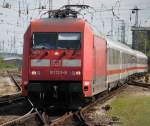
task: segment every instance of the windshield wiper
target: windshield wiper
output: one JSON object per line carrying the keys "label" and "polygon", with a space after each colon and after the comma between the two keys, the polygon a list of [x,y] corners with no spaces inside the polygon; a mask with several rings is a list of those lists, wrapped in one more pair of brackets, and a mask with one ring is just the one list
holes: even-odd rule
{"label": "windshield wiper", "polygon": [[50,49],[48,47],[42,46],[33,46],[33,49]]}
{"label": "windshield wiper", "polygon": [[68,48],[61,47],[57,47],[57,49],[66,49]]}

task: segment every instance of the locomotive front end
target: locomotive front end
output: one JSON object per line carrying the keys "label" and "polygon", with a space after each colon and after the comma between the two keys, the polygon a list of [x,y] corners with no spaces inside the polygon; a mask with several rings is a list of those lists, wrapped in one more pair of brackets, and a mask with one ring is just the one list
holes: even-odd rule
{"label": "locomotive front end", "polygon": [[[30,39],[25,39],[24,48],[24,52],[23,75],[23,80],[22,84],[23,88],[23,95],[28,97],[34,102],[38,101],[45,105],[52,105],[54,106],[60,103],[65,105],[70,103],[72,101],[76,101],[77,95],[81,98],[83,94],[82,89],[82,78],[83,80],[82,71],[82,44],[83,22],[74,20],[63,20],[59,19],[54,21],[52,20],[40,21],[36,22],[32,22],[30,28],[30,33],[26,33]],[[27,42],[30,44],[26,46]]]}

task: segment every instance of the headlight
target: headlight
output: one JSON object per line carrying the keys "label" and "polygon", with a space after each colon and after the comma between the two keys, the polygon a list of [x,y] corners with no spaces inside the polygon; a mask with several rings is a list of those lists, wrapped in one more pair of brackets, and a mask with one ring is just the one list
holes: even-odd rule
{"label": "headlight", "polygon": [[80,71],[76,71],[76,75],[81,75],[81,72]]}
{"label": "headlight", "polygon": [[74,76],[79,75],[81,75],[81,72],[79,71],[73,71],[70,73]]}
{"label": "headlight", "polygon": [[32,71],[32,75],[40,75],[40,71]]}
{"label": "headlight", "polygon": [[32,71],[32,75],[36,75],[36,71]]}
{"label": "headlight", "polygon": [[89,86],[90,82],[89,81],[85,81],[84,84],[84,86]]}

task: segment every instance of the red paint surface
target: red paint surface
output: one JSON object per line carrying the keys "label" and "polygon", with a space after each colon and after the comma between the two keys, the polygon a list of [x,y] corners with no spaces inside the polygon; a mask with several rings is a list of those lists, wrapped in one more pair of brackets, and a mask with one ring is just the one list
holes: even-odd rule
{"label": "red paint surface", "polygon": [[106,44],[106,40],[105,40],[102,38],[95,36],[94,39],[94,43],[95,57],[95,76],[99,77],[103,77],[106,76],[106,72],[107,58],[107,53],[106,48],[107,50]]}
{"label": "red paint surface", "polygon": [[[48,66],[34,67],[30,65],[29,74],[30,74],[29,79],[32,80],[81,80],[82,78],[82,67],[63,67],[62,64],[62,60],[66,59],[69,60],[73,59],[77,59],[81,60],[81,50],[46,50],[34,50],[36,51],[32,51],[31,58],[32,59],[49,59],[51,64],[52,65]],[[50,74],[50,71],[67,71],[68,74],[71,71],[81,71],[81,75],[74,76],[74,75],[69,74],[63,75],[65,74]],[[40,75],[31,75],[32,71],[40,71]],[[53,63],[53,61],[58,61],[59,63],[59,65],[55,66]],[[55,52],[57,52],[60,54],[56,56],[55,56]],[[30,59],[30,63],[31,65],[31,61]],[[46,52],[46,56],[45,54]]]}
{"label": "red paint surface", "polygon": [[109,70],[107,71],[107,75],[110,75],[123,73],[127,73],[132,70],[140,70],[143,69],[144,70],[148,67],[129,67],[131,68],[123,69],[119,69]]}
{"label": "red paint surface", "polygon": [[32,21],[31,25],[32,27],[31,26],[32,31],[30,32],[80,32],[82,31],[83,33],[84,27],[83,29],[85,22],[83,20],[75,19],[71,19],[65,18],[67,19],[44,19]]}
{"label": "red paint surface", "polygon": [[[81,75],[72,75],[71,72],[74,71],[81,71],[81,68],[79,67],[74,68],[64,67],[63,68],[61,67],[56,68],[52,67],[41,67],[35,68],[37,67],[32,67],[29,72],[29,76],[30,80],[67,80],[69,81],[74,80],[78,81],[82,79],[82,72]],[[40,75],[33,75],[32,76],[31,71],[40,71]],[[65,71],[68,73],[64,75],[65,74],[60,74],[62,73],[58,71]],[[55,73],[51,74],[50,75],[50,71],[55,71]]]}
{"label": "red paint surface", "polygon": [[[94,43],[93,42],[94,38],[93,33],[88,24],[87,23],[85,24],[84,33],[83,48],[83,61],[85,61],[81,63],[83,63],[83,69],[82,67],[83,71],[82,69],[83,73],[83,84],[84,82],[85,81],[92,81],[93,79],[93,68],[94,64],[93,57],[94,54],[93,49],[94,45],[93,45]],[[91,82],[90,85],[88,87],[88,91],[84,91],[84,90],[83,91],[85,96],[91,96],[92,94]],[[83,85],[83,90],[84,89],[84,84]]]}
{"label": "red paint surface", "polygon": [[[31,22],[31,24],[28,29],[24,36],[25,36],[24,39],[23,64],[22,79],[23,95],[25,96],[27,95],[27,91],[26,89],[27,85],[30,80],[76,80],[82,80],[82,66],[80,67],[61,67],[63,66],[55,67],[56,66],[50,67],[52,66],[46,67],[32,67],[31,64],[31,60],[34,59],[41,59],[60,60],[61,63],[63,59],[80,59],[82,60],[82,44],[80,50],[39,50],[33,51],[32,48],[32,36],[33,32],[81,32],[81,34],[84,30],[85,21],[78,19],[54,19],[55,20],[49,19],[39,19],[41,20],[36,20]],[[81,75],[77,75],[75,76],[70,74],[64,75],[55,75],[50,74],[49,70],[59,71],[59,70],[63,71],[64,70],[68,71],[68,74],[71,71],[81,71]],[[34,71],[40,71],[40,75],[32,75],[31,72]],[[57,56],[53,55],[56,51],[60,54]],[[82,38],[81,43],[83,43],[83,39]],[[26,84],[23,82],[27,82]],[[65,56],[64,54],[65,52]]]}
{"label": "red paint surface", "polygon": [[27,94],[26,86],[28,85],[24,84],[25,82],[28,83],[29,79],[29,71],[28,73],[29,67],[29,62],[30,48],[31,33],[31,26],[29,26],[24,36],[24,43],[23,48],[24,46],[23,51],[23,58],[22,73],[22,86],[21,84],[22,88],[22,93],[25,97]]}

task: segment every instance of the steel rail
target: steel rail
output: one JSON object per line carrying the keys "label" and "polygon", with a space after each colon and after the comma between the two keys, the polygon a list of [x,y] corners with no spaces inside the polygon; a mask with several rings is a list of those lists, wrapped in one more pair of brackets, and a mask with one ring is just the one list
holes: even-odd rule
{"label": "steel rail", "polygon": [[138,86],[146,88],[150,88],[150,84],[148,83],[141,82],[136,80],[135,81],[131,80],[133,81],[129,81],[128,84],[131,85]]}
{"label": "steel rail", "polygon": [[14,126],[16,124],[22,124],[23,123],[28,119],[37,115],[36,111],[35,113],[32,113],[34,109],[32,108],[29,112],[22,116],[13,120],[7,122],[1,125],[0,126]]}
{"label": "steel rail", "polygon": [[9,103],[16,100],[21,99],[22,99],[21,95],[22,89],[18,83],[14,78],[13,75],[11,75],[9,71],[7,71],[8,75],[12,81],[13,83],[14,81],[14,83],[17,87],[18,88],[18,92],[14,93],[11,93],[4,96],[0,97],[0,104],[7,103]]}
{"label": "steel rail", "polygon": [[16,80],[15,80],[13,75],[8,71],[7,72],[8,74],[11,79],[17,87],[19,91],[22,91],[22,88],[21,87]]}
{"label": "steel rail", "polygon": [[61,117],[56,119],[57,120],[51,121],[52,122],[48,125],[51,126],[56,126],[60,124],[62,124],[67,120],[71,119],[72,118],[76,118],[78,120],[79,124],[80,125],[91,126],[92,124],[87,121],[84,117],[84,113],[90,109],[88,108],[90,108],[98,103],[98,104],[102,104],[113,97],[122,92],[122,90],[126,88],[127,86],[127,84],[125,84],[123,85],[117,89],[110,92],[111,93],[106,93],[106,94],[102,96],[92,103],[86,106],[75,112],[71,112],[67,113]]}

